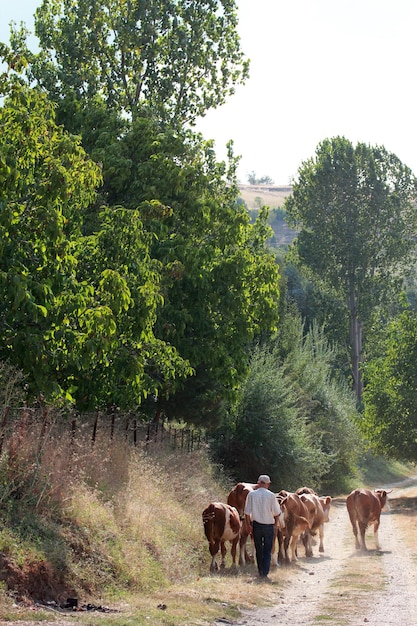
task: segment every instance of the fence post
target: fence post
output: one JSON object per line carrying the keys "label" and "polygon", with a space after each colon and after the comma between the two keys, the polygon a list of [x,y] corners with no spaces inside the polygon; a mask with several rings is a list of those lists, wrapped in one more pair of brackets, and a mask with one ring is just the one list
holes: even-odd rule
{"label": "fence post", "polygon": [[10,406],[6,406],[4,412],[1,426],[0,439],[0,454],[1,456],[4,441],[5,437],[5,432],[7,421],[8,415],[10,410]]}
{"label": "fence post", "polygon": [[98,410],[95,415],[95,419],[93,425],[92,442],[91,440],[92,446],[93,448],[96,440],[99,413]]}

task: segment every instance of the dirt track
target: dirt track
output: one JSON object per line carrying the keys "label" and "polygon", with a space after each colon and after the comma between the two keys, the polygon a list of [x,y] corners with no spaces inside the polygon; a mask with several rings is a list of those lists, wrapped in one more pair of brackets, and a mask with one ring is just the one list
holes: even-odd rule
{"label": "dirt track", "polygon": [[[390,496],[394,498],[389,512],[382,514],[379,535],[382,551],[376,552],[372,531],[367,532],[368,553],[357,552],[354,547],[354,540],[344,501],[333,502],[330,522],[326,524],[324,541],[325,553],[320,555],[315,547],[313,559],[300,556],[298,563],[293,567],[284,591],[280,593],[273,607],[241,612],[243,616],[232,624],[251,626],[307,626],[323,622],[330,626],[358,626],[365,623],[371,626],[404,626],[417,625],[417,547],[409,549],[400,528],[404,525],[405,517],[416,528],[416,513],[397,506],[399,499],[416,492],[415,486],[403,489],[395,488]],[[279,580],[280,568],[271,572],[272,585]],[[225,621],[214,623],[220,626]]]}

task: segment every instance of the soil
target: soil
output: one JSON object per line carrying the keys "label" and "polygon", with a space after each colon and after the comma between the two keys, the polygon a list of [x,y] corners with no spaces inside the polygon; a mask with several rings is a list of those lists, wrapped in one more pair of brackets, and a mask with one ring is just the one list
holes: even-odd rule
{"label": "soil", "polygon": [[[228,624],[251,626],[310,626],[322,622],[329,626],[353,625],[386,626],[404,626],[417,625],[417,546],[414,540],[417,523],[416,502],[417,490],[415,486],[395,485],[389,497],[391,510],[382,514],[379,531],[380,551],[376,551],[372,529],[368,529],[366,540],[368,551],[364,552],[355,550],[354,538],[343,499],[333,501],[330,520],[325,527],[324,543],[325,553],[319,554],[316,545],[313,558],[305,558],[301,550],[298,562],[290,566],[290,575],[286,577],[284,590],[280,589],[272,607],[253,610],[242,610],[242,616],[237,621],[219,620],[214,626]],[[270,572],[271,585],[279,585],[281,567]]]}

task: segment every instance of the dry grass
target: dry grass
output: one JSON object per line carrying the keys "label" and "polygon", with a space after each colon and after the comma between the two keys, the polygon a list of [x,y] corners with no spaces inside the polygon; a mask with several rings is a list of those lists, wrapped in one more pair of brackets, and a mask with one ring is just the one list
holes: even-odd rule
{"label": "dry grass", "polygon": [[[0,589],[0,620],[22,618],[22,605],[30,598],[55,599],[62,604],[68,596],[77,596],[80,603],[108,604],[123,612],[100,616],[100,622],[146,624],[151,619],[153,624],[199,624],[221,612],[236,613],[230,593],[230,573],[228,568],[223,576],[208,576],[210,557],[201,519],[201,511],[213,500],[225,500],[230,484],[209,462],[205,451],[182,454],[161,448],[152,449],[132,448],[122,440],[97,440],[93,448],[89,439],[78,439],[70,448],[66,439],[51,437],[43,442],[42,454],[38,454],[37,435],[32,431],[30,441],[23,442],[13,463],[12,483],[19,491],[18,500],[5,496],[0,518],[3,523],[0,532],[0,554],[9,573],[16,570],[19,575],[15,596],[8,596],[5,583]],[[33,574],[47,564],[48,580],[39,580],[33,589]],[[96,623],[92,617],[82,615],[82,623]],[[45,611],[36,611],[37,619],[45,618]],[[235,602],[240,602],[243,594],[238,591]],[[18,598],[18,608],[13,606],[13,598]],[[169,613],[160,607],[169,604]],[[4,460],[3,473],[9,470]]]}

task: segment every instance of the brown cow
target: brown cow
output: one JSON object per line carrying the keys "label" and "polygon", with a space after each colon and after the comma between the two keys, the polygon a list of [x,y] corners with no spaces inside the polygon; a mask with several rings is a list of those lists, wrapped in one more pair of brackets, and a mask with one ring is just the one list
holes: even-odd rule
{"label": "brown cow", "polygon": [[[277,548],[278,556],[276,557],[273,549],[273,561],[275,565],[282,564],[288,564],[297,560],[297,544],[302,534],[311,527],[308,518],[308,511],[305,505],[297,494],[281,490],[276,496],[283,512],[284,522],[284,528],[277,528],[278,550]],[[288,548],[291,548],[291,560],[288,554]]]}
{"label": "brown cow", "polygon": [[332,498],[328,496],[319,497],[313,490],[303,487],[296,492],[308,510],[308,514],[307,518],[310,522],[310,526],[303,535],[303,541],[305,548],[305,553],[307,557],[313,556],[312,543],[312,538],[319,532],[319,552],[324,552],[324,523],[329,522],[329,515]]}
{"label": "brown cow", "polygon": [[[378,534],[378,530],[380,523],[380,515],[382,510],[387,510],[387,496],[389,492],[382,489],[378,489],[374,491],[367,489],[355,489],[346,497],[346,504],[355,539],[355,549],[367,551],[365,540],[365,533],[368,526],[373,523],[374,536],[376,549],[380,550]],[[358,531],[360,536],[360,541],[358,538]]]}
{"label": "brown cow", "polygon": [[[244,510],[247,496],[250,491],[258,488],[257,484],[242,482],[238,482],[228,494],[227,503],[237,509],[241,520],[244,520]],[[247,552],[247,543],[248,535],[245,522],[242,525],[240,539],[240,546],[239,565],[245,565],[246,561],[254,562],[254,557]]]}
{"label": "brown cow", "polygon": [[206,507],[202,514],[205,535],[209,543],[209,548],[212,559],[209,571],[213,572],[218,570],[216,559],[217,554],[220,547],[221,553],[221,568],[225,568],[226,546],[226,542],[230,541],[232,545],[231,551],[233,567],[236,567],[236,559],[237,545],[239,540],[241,524],[239,515],[236,509],[230,505],[219,502],[213,502]]}

